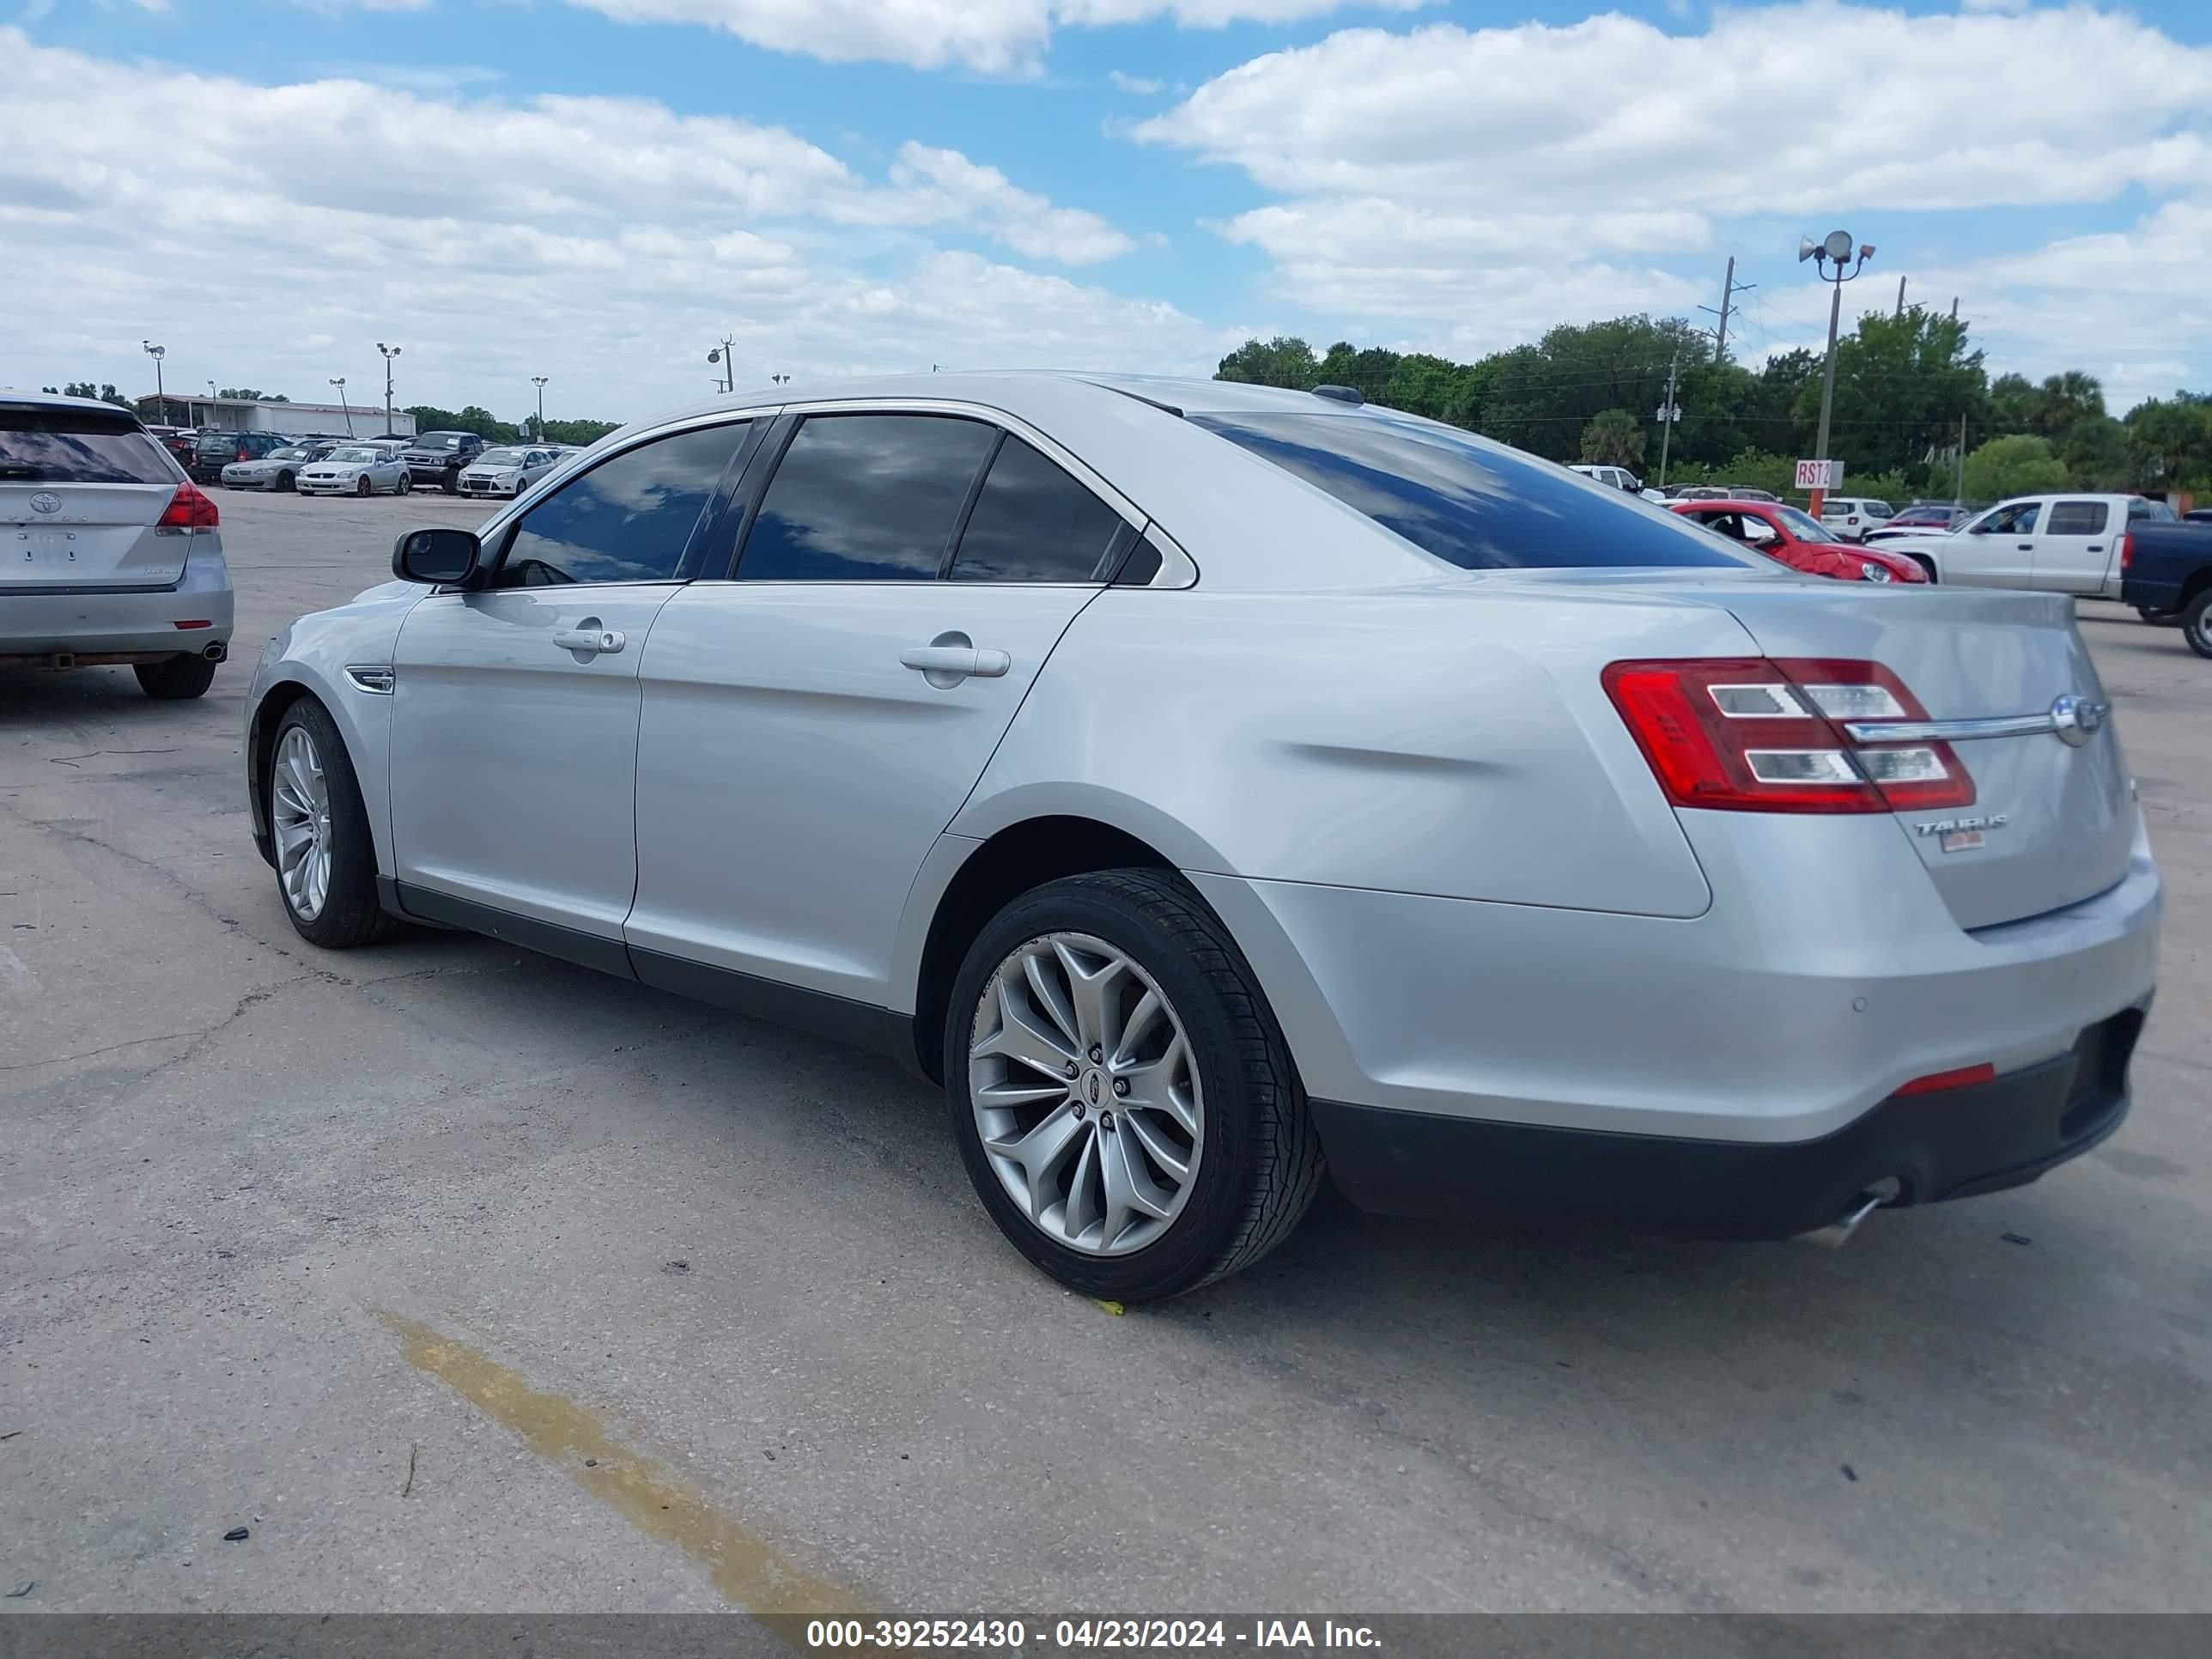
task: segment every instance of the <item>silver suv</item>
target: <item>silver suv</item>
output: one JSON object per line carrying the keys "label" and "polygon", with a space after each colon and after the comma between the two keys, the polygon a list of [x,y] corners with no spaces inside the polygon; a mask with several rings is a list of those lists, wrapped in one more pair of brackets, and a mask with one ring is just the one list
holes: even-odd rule
{"label": "silver suv", "polygon": [[0,668],[64,669],[128,663],[148,695],[159,699],[192,698],[204,694],[228,651],[234,622],[234,596],[222,550],[217,507],[132,414],[102,402],[40,393],[0,391]]}
{"label": "silver suv", "polygon": [[2030,1180],[2114,1131],[2154,975],[2160,885],[2101,689],[2064,597],[1808,579],[1545,461],[1449,427],[1313,394],[1213,382],[941,374],[779,392],[696,407],[627,429],[481,527],[411,532],[395,548],[396,582],[295,623],[270,644],[249,691],[245,756],[256,832],[293,927],[319,945],[361,945],[408,919],[472,929],[631,979],[886,1049],[940,1084],[976,1193],[1016,1247],[1069,1285],[1120,1300],[1174,1294],[1253,1261],[1287,1233],[1328,1172],[1357,1202],[1409,1213],[1528,1201],[1577,1205],[1704,1229],[1782,1236]]}

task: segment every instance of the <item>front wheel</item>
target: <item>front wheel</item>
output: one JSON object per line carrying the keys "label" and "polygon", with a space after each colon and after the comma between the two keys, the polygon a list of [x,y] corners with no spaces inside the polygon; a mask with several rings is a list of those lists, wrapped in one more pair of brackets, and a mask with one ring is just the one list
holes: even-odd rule
{"label": "front wheel", "polygon": [[399,495],[406,495],[411,492],[411,475],[403,473],[398,478],[395,486],[395,493]]}
{"label": "front wheel", "polygon": [[357,481],[356,490],[356,495],[362,498],[368,498],[374,493],[373,481],[367,474],[362,474]]}
{"label": "front wheel", "polygon": [[1186,885],[1167,872],[1132,868],[1069,878],[1036,889],[1012,902],[975,939],[955,981],[945,1034],[946,1087],[957,1137],[978,1196],[1016,1249],[1050,1275],[1084,1294],[1130,1304],[1176,1295],[1249,1266],[1286,1237],[1317,1193],[1323,1169],[1320,1146],[1282,1035],[1233,940]]}
{"label": "front wheel", "polygon": [[216,665],[203,656],[182,653],[154,663],[136,664],[135,675],[144,694],[154,700],[167,701],[197,699],[210,688]]}
{"label": "front wheel", "polygon": [[1936,568],[1931,559],[1917,555],[1910,555],[1922,568],[1929,583],[1932,585],[1938,581]]}
{"label": "front wheel", "polygon": [[335,722],[321,704],[304,696],[285,713],[276,732],[265,784],[281,898],[294,928],[308,942],[327,948],[344,948],[372,942],[396,932],[397,926],[378,904],[374,844],[357,781]]}
{"label": "front wheel", "polygon": [[443,474],[441,483],[441,491],[450,495],[459,494],[459,475],[457,470]]}
{"label": "front wheel", "polygon": [[276,479],[275,487],[276,493],[289,493],[295,489],[295,479],[294,475],[288,471],[280,471]]}
{"label": "front wheel", "polygon": [[2196,595],[2181,611],[2179,623],[2185,641],[2191,650],[2202,657],[2212,659],[2212,588],[2207,588]]}

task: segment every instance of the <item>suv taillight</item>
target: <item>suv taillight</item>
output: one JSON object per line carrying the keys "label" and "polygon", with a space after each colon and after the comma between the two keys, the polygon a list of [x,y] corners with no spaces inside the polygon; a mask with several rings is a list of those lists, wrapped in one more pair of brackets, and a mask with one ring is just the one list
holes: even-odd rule
{"label": "suv taillight", "polygon": [[1751,659],[1618,661],[1603,671],[1602,682],[1671,802],[1680,807],[1784,812],[1861,813],[1963,807],[1975,800],[1974,782],[1947,743],[1854,740],[1844,723],[1926,720],[1925,711],[1893,672],[1880,664],[1862,660]]}
{"label": "suv taillight", "polygon": [[216,528],[219,525],[219,512],[216,503],[196,485],[188,481],[179,486],[171,501],[156,522],[159,527],[185,528]]}

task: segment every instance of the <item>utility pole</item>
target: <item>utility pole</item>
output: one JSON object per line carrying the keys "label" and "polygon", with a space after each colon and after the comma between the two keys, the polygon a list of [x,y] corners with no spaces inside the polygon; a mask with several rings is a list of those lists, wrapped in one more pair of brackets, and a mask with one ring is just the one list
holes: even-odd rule
{"label": "utility pole", "polygon": [[1670,362],[1668,386],[1659,414],[1662,428],[1662,451],[1656,487],[1664,489],[1669,453],[1672,426],[1680,418],[1680,411],[1675,398],[1680,347],[1677,346]]}
{"label": "utility pole", "polygon": [[404,348],[377,343],[377,349],[385,359],[385,433],[392,433],[392,362],[402,351]]}
{"label": "utility pole", "polygon": [[1960,420],[1957,470],[1954,479],[1954,511],[1963,508],[1963,486],[1964,465],[1966,458],[1967,422],[1966,415],[1962,414]]}
{"label": "utility pole", "polygon": [[1905,307],[1907,278],[1904,276],[1900,276],[1895,315],[1900,319]]}
{"label": "utility pole", "polygon": [[[1856,277],[1875,251],[1872,245],[1856,245],[1850,234],[1838,229],[1817,244],[1808,238],[1802,240],[1798,260],[1814,259],[1822,279],[1832,282],[1832,293],[1814,460],[1824,462],[1827,459],[1835,373],[1842,283]],[[1810,513],[1817,519],[1825,502],[1826,486],[1814,488],[1810,493]],[[1848,273],[1844,268],[1856,246],[1856,258]],[[1834,275],[1831,278],[1825,269],[1829,261],[1834,263]]]}
{"label": "utility pole", "polygon": [[550,377],[541,375],[531,377],[537,390],[538,404],[537,424],[534,437],[536,442],[541,444],[544,442],[544,389]]}
{"label": "utility pole", "polygon": [[1734,282],[1735,257],[1731,256],[1728,262],[1724,283],[1723,305],[1717,311],[1711,307],[1698,307],[1700,310],[1717,315],[1718,323],[1716,333],[1715,362],[1721,362],[1724,356],[1729,318],[1731,313],[1733,293],[1749,292],[1758,285],[1750,283],[1738,284]]}
{"label": "utility pole", "polygon": [[155,417],[155,425],[165,426],[169,424],[169,394],[161,389],[161,359],[169,355],[169,347],[155,344],[151,340],[142,340],[137,343],[145,349],[147,356],[154,360],[154,401],[161,405],[161,412]]}
{"label": "utility pole", "polygon": [[337,391],[341,402],[342,411],[344,416],[349,438],[354,435],[350,418],[350,410],[345,396],[346,378],[342,376],[331,379],[329,382]]}

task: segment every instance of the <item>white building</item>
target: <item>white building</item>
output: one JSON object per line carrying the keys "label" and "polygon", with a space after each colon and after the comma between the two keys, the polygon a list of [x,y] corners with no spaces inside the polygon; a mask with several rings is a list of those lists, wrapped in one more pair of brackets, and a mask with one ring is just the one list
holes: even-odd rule
{"label": "white building", "polygon": [[[136,399],[139,415],[150,424],[185,425],[202,430],[258,431],[320,435],[374,437],[386,433],[383,406],[260,401],[147,393]],[[394,435],[410,437],[416,432],[413,416],[395,409],[389,430]]]}

